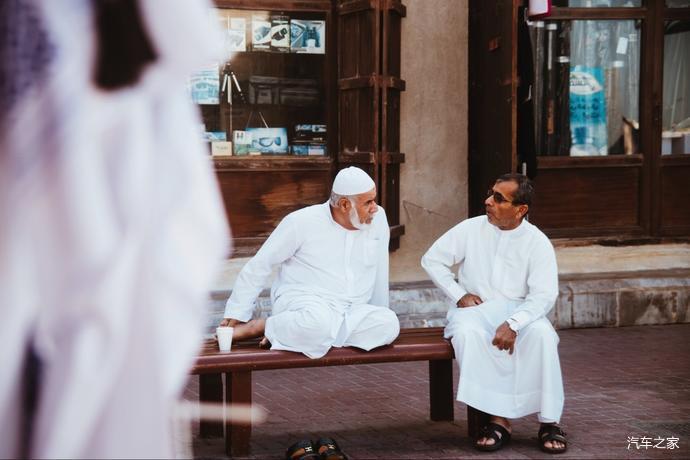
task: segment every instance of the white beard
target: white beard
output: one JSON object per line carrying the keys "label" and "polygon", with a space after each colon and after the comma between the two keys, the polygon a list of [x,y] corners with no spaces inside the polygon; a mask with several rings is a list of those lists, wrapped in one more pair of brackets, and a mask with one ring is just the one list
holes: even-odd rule
{"label": "white beard", "polygon": [[361,222],[358,215],[353,203],[351,202],[352,206],[349,214],[349,218],[351,225],[352,225],[359,230],[367,230],[371,228],[372,224],[370,222],[369,224]]}

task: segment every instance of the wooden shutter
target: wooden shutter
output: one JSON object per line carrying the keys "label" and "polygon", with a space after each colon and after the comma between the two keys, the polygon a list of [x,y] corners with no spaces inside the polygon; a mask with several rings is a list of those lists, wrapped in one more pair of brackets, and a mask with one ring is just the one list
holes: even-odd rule
{"label": "wooden shutter", "polygon": [[338,169],[354,165],[366,170],[376,182],[380,204],[386,211],[391,229],[391,250],[398,249],[400,236],[404,233],[404,226],[400,225],[399,196],[400,163],[404,162],[404,154],[400,152],[400,94],[405,88],[405,82],[400,79],[400,61],[401,21],[406,13],[406,7],[398,0],[338,0],[338,110],[339,114]]}
{"label": "wooden shutter", "polygon": [[500,174],[517,170],[516,138],[517,134],[517,48],[516,44],[517,30],[517,2],[505,0],[497,1],[471,0],[469,6],[469,122],[469,211],[471,216],[484,214],[484,201],[487,189]]}

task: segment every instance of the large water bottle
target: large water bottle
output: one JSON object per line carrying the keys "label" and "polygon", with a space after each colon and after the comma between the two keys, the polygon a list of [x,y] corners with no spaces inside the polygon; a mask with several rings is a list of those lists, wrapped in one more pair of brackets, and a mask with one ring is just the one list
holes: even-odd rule
{"label": "large water bottle", "polygon": [[601,67],[593,67],[576,65],[571,67],[570,78],[570,123],[572,144],[570,150],[570,156],[586,156],[606,155],[608,151],[607,134],[607,118],[606,101],[604,91],[604,74]]}

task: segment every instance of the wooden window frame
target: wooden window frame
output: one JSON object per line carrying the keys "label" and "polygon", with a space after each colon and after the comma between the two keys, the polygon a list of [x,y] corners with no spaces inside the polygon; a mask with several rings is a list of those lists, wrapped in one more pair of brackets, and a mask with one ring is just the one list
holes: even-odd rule
{"label": "wooden window frame", "polygon": [[[640,48],[640,85],[639,90],[640,154],[624,156],[582,157],[561,157],[539,156],[536,181],[538,200],[544,184],[551,194],[556,190],[556,178],[560,179],[559,187],[565,194],[593,174],[603,177],[607,170],[620,176],[621,185],[637,191],[634,221],[622,219],[625,223],[596,227],[596,219],[584,226],[580,216],[562,214],[559,226],[550,228],[548,219],[541,226],[538,202],[533,208],[535,220],[551,238],[596,238],[657,241],[661,238],[686,237],[690,235],[690,191],[680,183],[683,176],[690,177],[690,155],[661,155],[661,126],[663,70],[664,21],[671,19],[690,20],[690,8],[667,8],[665,2],[645,0],[640,7],[622,8],[584,8],[554,7],[551,15],[543,20],[640,20],[642,25]],[[470,0],[470,153],[469,158],[470,214],[483,214],[483,192],[488,182],[502,172],[522,170],[517,163],[516,137],[517,115],[515,98],[517,77],[517,9],[525,2],[516,0],[495,5],[494,23],[487,21],[493,11],[478,0]],[[495,140],[482,124],[486,122],[477,108],[483,100],[493,98],[492,91],[509,95],[496,100],[493,116],[498,131],[506,140]],[[549,202],[542,202],[541,210],[567,211],[568,200],[559,202],[555,198]],[[597,199],[594,191],[587,197],[580,188],[578,198]],[[625,198],[622,193],[616,200],[620,203]],[[609,204],[614,208],[616,199]]]}

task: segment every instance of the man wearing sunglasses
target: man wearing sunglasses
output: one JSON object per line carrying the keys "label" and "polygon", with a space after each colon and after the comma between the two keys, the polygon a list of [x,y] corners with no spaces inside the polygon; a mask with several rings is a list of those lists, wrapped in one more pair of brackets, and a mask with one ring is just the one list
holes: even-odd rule
{"label": "man wearing sunglasses", "polygon": [[[448,231],[435,242],[422,258],[422,265],[433,281],[457,306],[450,309],[445,334],[452,342],[460,370],[457,400],[492,415],[475,442],[475,448],[484,451],[495,451],[506,445],[511,439],[511,419],[537,413],[541,423],[538,435],[539,448],[550,453],[561,453],[567,449],[565,434],[558,425],[562,413],[564,394],[557,347],[559,339],[546,315],[553,306],[558,294],[557,264],[553,247],[547,237],[536,227],[525,220],[533,196],[533,187],[528,178],[519,174],[506,174],[499,177],[488,193],[485,202],[486,215],[465,220]],[[450,269],[459,263],[457,282]]]}

